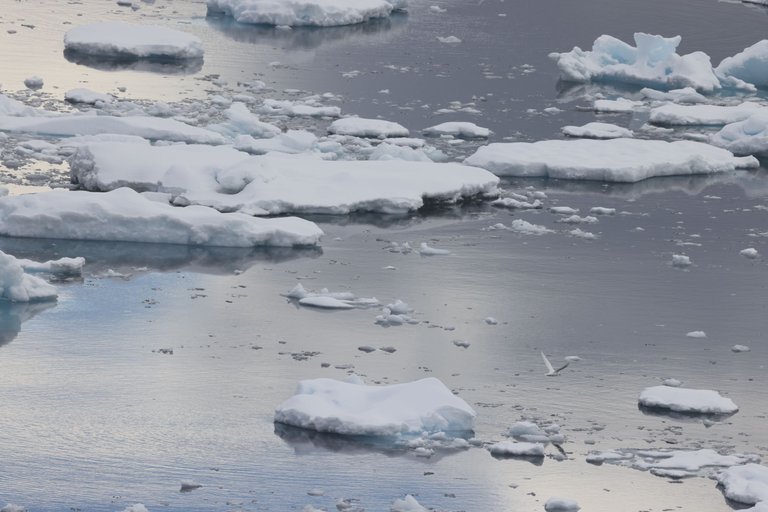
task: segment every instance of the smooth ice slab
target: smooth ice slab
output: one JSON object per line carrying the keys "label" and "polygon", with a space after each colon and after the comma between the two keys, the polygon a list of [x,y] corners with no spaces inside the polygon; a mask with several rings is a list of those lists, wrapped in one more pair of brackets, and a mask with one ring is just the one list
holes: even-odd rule
{"label": "smooth ice slab", "polygon": [[644,140],[622,138],[610,140],[575,140],[571,141],[551,140],[528,143],[496,143],[481,147],[463,163],[484,168],[500,176],[520,176],[609,181],[614,182],[635,182],[652,177],[676,175],[707,174],[730,171],[741,168],[751,168],[759,165],[755,158],[736,158],[731,152],[703,143],[688,141],[674,141]]}
{"label": "smooth ice slab", "polygon": [[452,163],[389,161],[325,161],[309,155],[289,156],[275,155],[251,156],[228,147],[194,146],[157,146],[105,142],[80,146],[70,161],[71,173],[74,181],[91,190],[109,190],[120,186],[173,193],[175,204],[199,204],[211,206],[223,211],[243,211],[251,214],[312,213],[346,214],[355,211],[401,213],[421,208],[426,201],[449,202],[480,196],[497,196],[499,179],[486,170]]}
{"label": "smooth ice slab", "polygon": [[232,17],[237,21],[243,23],[276,25],[277,26],[328,26],[349,25],[365,22],[371,19],[388,17],[393,10],[406,8],[406,0],[248,0],[208,0],[207,4],[209,13],[221,13]]}
{"label": "smooth ice slab", "polygon": [[721,88],[721,84],[712,67],[709,56],[701,51],[681,56],[675,52],[681,41],[681,36],[668,38],[638,32],[634,34],[635,47],[609,35],[602,35],[595,40],[591,51],[586,51],[576,47],[569,52],[549,54],[551,59],[555,60],[563,80],[575,82],[615,82],[669,89],[688,87],[701,91],[713,91]]}
{"label": "smooth ice slab", "polygon": [[236,213],[224,214],[210,208],[199,206],[180,208],[150,200],[127,187],[104,193],[56,190],[49,192],[0,198],[0,235],[12,237],[116,241],[235,247],[316,245],[323,233],[314,223],[294,217],[263,219]]}
{"label": "smooth ice slab", "polygon": [[652,124],[664,126],[720,126],[747,119],[753,114],[767,107],[753,102],[746,102],[733,106],[705,105],[685,105],[669,104],[651,109],[649,120]]}
{"label": "smooth ice slab", "polygon": [[64,38],[65,50],[78,53],[103,57],[144,59],[145,58],[170,59],[201,59],[204,54],[202,41],[194,35],[165,27],[149,25],[137,25],[120,22],[99,22],[76,27],[68,31]]}
{"label": "smooth ice slab", "polygon": [[738,408],[734,402],[728,398],[722,397],[717,391],[664,386],[655,386],[644,389],[639,398],[640,405],[644,407],[666,409],[676,412],[706,414],[731,414],[737,412]]}
{"label": "smooth ice slab", "polygon": [[348,435],[394,436],[398,435],[472,430],[476,413],[464,400],[456,396],[437,378],[428,378],[408,383],[380,386],[370,386],[324,378],[301,381],[294,395],[277,407],[274,418],[276,422],[321,432]]}
{"label": "smooth ice slab", "polygon": [[400,137],[408,137],[409,133],[408,129],[397,123],[389,121],[377,119],[370,119],[354,117],[349,117],[334,121],[328,128],[329,133],[340,135],[347,135],[359,137],[377,138]]}

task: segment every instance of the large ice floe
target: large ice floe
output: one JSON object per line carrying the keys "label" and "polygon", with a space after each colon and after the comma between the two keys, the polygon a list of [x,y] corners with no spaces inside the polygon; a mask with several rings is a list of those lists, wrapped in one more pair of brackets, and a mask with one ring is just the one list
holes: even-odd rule
{"label": "large ice floe", "polygon": [[135,59],[202,59],[204,52],[201,40],[193,35],[165,27],[150,25],[137,25],[120,22],[99,22],[75,27],[66,33],[64,39],[65,51],[108,58]]}
{"label": "large ice floe", "polygon": [[717,392],[712,390],[689,389],[680,387],[660,386],[645,388],[641,393],[639,399],[639,404],[644,407],[669,410],[675,412],[695,414],[732,414],[738,412],[738,406],[730,399],[722,396]]}
{"label": "large ice floe", "polygon": [[729,151],[703,143],[688,141],[667,141],[619,138],[610,140],[575,140],[571,141],[549,140],[530,143],[495,143],[481,147],[463,163],[481,167],[501,176],[518,176],[611,181],[616,182],[634,182],[657,176],[703,174],[731,171],[741,168],[754,168],[760,165],[754,157],[736,157]]}
{"label": "large ice floe", "polygon": [[734,122],[724,126],[721,130],[710,137],[710,143],[728,150],[737,155],[768,155],[768,107],[758,111],[746,119]]}
{"label": "large ice floe", "polygon": [[[56,288],[39,277],[30,275],[25,270],[23,262],[12,256],[0,251],[0,298],[14,302],[23,302],[46,301],[55,300],[58,295]],[[28,262],[29,265],[35,262]]]}
{"label": "large ice floe", "polygon": [[638,32],[634,34],[635,47],[609,35],[602,35],[595,40],[591,50],[583,50],[576,46],[571,52],[551,53],[549,57],[556,61],[562,80],[574,82],[606,82],[623,83],[666,90],[689,87],[701,92],[711,92],[724,88],[754,90],[756,85],[766,85],[764,66],[760,64],[768,58],[768,44],[759,43],[730,58],[725,59],[717,68],[713,68],[710,58],[706,53],[700,51],[680,56],[676,51],[681,41],[681,36],[666,37]]}
{"label": "large ice floe", "polygon": [[426,201],[454,202],[467,198],[498,195],[498,178],[486,170],[452,163],[388,161],[325,161],[311,155],[275,155],[251,156],[228,147],[197,146],[193,145],[153,146],[147,144],[115,143],[106,142],[81,145],[70,159],[72,179],[88,190],[101,191],[127,186],[143,191],[171,192],[174,204],[183,205],[195,204],[209,206],[222,211],[239,211],[254,215],[298,213],[346,214],[355,211],[399,213],[420,209]]}
{"label": "large ice floe", "polygon": [[313,245],[318,243],[323,231],[314,223],[294,217],[263,219],[236,213],[221,213],[213,209],[199,206],[180,208],[148,199],[127,187],[104,193],[56,190],[49,192],[0,198],[0,236],[117,241],[232,247]]}
{"label": "large ice floe", "polygon": [[230,16],[240,23],[263,24],[282,26],[333,26],[357,24],[376,18],[383,18],[389,16],[393,10],[404,10],[408,0],[216,0],[208,0],[207,4],[209,14],[222,14]]}
{"label": "large ice floe", "polygon": [[324,378],[300,381],[295,394],[276,408],[274,418],[276,422],[326,433],[349,435],[382,436],[415,435],[440,432],[464,432],[473,430],[476,413],[464,400],[455,395],[437,378],[427,378],[413,382],[382,386],[373,386]]}
{"label": "large ice floe", "polygon": [[731,106],[709,105],[687,105],[667,104],[652,109],[648,120],[653,124],[664,126],[720,126],[744,120],[760,110],[767,109],[763,105],[753,102],[744,102],[738,105]]}
{"label": "large ice floe", "polygon": [[748,505],[760,505],[759,511],[762,512],[768,509],[768,467],[754,463],[750,463],[744,465],[731,467],[724,470],[717,477],[718,482],[722,488],[725,496],[729,499],[736,502]]}

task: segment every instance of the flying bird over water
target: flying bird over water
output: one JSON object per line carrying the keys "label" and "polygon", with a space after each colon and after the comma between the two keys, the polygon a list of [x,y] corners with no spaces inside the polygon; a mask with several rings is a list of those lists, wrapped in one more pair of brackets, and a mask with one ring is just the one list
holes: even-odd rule
{"label": "flying bird over water", "polygon": [[560,372],[568,366],[570,362],[567,362],[562,366],[556,369],[553,366],[542,350],[541,355],[543,360],[547,368],[548,372],[545,376],[559,376]]}

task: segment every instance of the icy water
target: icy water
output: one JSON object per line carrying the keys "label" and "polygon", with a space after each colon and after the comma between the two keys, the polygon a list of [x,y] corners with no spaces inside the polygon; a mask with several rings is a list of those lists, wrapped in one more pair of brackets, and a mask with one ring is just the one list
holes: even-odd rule
{"label": "icy water", "polygon": [[[0,305],[0,504],[14,503],[35,511],[117,511],[140,501],[151,510],[300,510],[306,504],[333,510],[338,498],[356,499],[368,511],[384,511],[407,492],[439,511],[539,511],[550,496],[571,497],[587,511],[727,511],[731,508],[710,478],[673,482],[633,469],[585,462],[590,451],[642,448],[711,449],[768,455],[768,344],[765,339],[767,263],[738,255],[746,246],[768,255],[768,179],[762,170],[721,176],[654,179],[628,186],[515,179],[503,185],[512,191],[531,186],[548,194],[547,204],[576,207],[584,216],[594,206],[616,208],[617,214],[580,228],[600,235],[595,241],[578,238],[549,211],[511,213],[481,205],[432,210],[408,217],[361,216],[312,218],[326,231],[321,250],[240,250],[0,239],[0,249],[20,257],[84,256],[88,261],[84,281],[61,283],[57,305]],[[468,119],[495,130],[497,139],[555,137],[561,125],[592,120],[594,114],[577,110],[584,92],[561,87],[547,52],[588,45],[603,32],[628,40],[634,30],[683,36],[683,51],[704,50],[717,61],[764,37],[768,11],[719,1],[439,1],[447,13],[431,13],[428,3],[415,2],[408,15],[354,27],[284,32],[205,18],[204,2],[156,1],[133,11],[102,1],[63,2],[22,0],[6,7],[0,18],[0,66],[4,90],[20,90],[23,78],[39,73],[53,96],[80,84],[103,92],[126,86],[125,98],[175,101],[217,89],[205,76],[219,75],[229,81],[261,79],[274,88],[341,94],[343,112],[383,116],[416,130],[443,120]],[[524,418],[561,424],[568,460],[558,461],[553,446],[542,461],[495,459],[482,447],[424,457],[371,440],[323,436],[273,425],[274,407],[291,395],[299,379],[322,377],[345,378],[352,370],[370,383],[403,382],[437,376],[477,410],[476,438],[497,442],[512,423]],[[205,39],[206,59],[199,69],[105,69],[64,59],[60,40],[70,24],[109,18],[158,22],[192,31]],[[689,387],[721,390],[742,408],[736,415],[715,421],[648,414],[637,407],[638,392],[672,376]],[[384,328],[373,323],[379,309],[328,312],[302,308],[281,296],[297,284],[376,297],[384,304],[401,298],[413,307],[419,324]],[[536,237],[486,228],[519,218],[548,227],[556,232]],[[390,252],[390,241],[447,248],[451,255],[430,257]],[[555,378],[545,377],[540,350],[558,361],[573,354],[582,357]],[[456,100],[480,113],[434,114]],[[670,265],[673,253],[690,255],[694,265],[684,270]],[[182,479],[204,485],[193,492],[179,492]],[[364,346],[395,347],[394,353],[359,351]],[[460,45],[440,44],[437,35],[462,38]],[[732,353],[734,344],[749,345],[751,352]],[[696,329],[706,331],[706,339],[685,337]],[[541,113],[553,105],[563,112]]]}

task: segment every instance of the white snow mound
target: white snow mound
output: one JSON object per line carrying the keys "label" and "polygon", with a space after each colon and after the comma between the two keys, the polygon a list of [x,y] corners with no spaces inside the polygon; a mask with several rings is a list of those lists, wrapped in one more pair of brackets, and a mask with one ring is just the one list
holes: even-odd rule
{"label": "white snow mound", "polygon": [[387,436],[454,431],[470,431],[473,427],[476,413],[464,400],[454,395],[442,382],[435,378],[428,378],[408,383],[380,386],[370,386],[350,383],[324,378],[301,381],[294,396],[282,403],[275,411],[275,421],[281,423],[322,432],[349,435],[364,435]]}
{"label": "white snow mound", "polygon": [[64,39],[65,50],[79,53],[112,58],[133,58],[142,59],[147,58],[170,59],[201,59],[204,54],[202,41],[194,35],[165,27],[150,25],[136,25],[120,22],[98,22],[73,28],[66,33]]}
{"label": "white snow mound", "polygon": [[738,406],[730,399],[722,396],[716,391],[664,386],[648,387],[640,393],[639,404],[646,407],[666,409],[677,412],[707,414],[732,414],[739,410]]}
{"label": "white snow mound", "polygon": [[728,499],[741,503],[752,505],[764,502],[768,502],[768,467],[753,463],[743,465],[735,466],[726,469],[718,475],[717,480],[722,487],[725,495]]}

